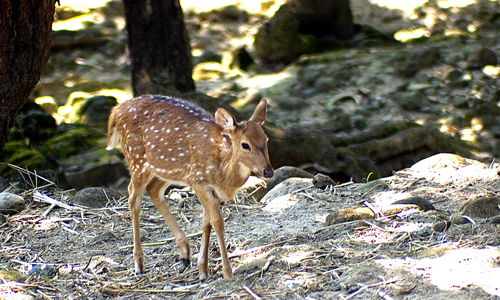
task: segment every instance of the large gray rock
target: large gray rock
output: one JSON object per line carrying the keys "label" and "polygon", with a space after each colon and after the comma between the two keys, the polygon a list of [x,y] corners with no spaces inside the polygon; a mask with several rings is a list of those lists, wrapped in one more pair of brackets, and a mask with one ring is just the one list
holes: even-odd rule
{"label": "large gray rock", "polygon": [[119,200],[122,196],[121,194],[114,190],[104,188],[96,187],[90,187],[92,188],[87,188],[80,191],[76,194],[73,200],[74,204],[77,204],[83,206],[94,208],[99,208],[106,207],[109,203],[113,204],[115,201]]}
{"label": "large gray rock", "polygon": [[4,193],[0,193],[0,213],[7,214],[15,214],[21,212],[26,206],[24,198],[16,194],[9,193],[7,192],[2,192]]}

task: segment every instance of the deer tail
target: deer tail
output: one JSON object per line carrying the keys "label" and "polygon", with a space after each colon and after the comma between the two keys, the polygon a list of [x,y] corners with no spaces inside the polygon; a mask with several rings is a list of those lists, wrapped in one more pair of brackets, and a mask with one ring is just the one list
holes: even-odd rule
{"label": "deer tail", "polygon": [[116,123],[115,112],[113,108],[108,121],[108,134],[107,145],[106,150],[111,150],[116,147],[119,141],[119,134],[117,130],[116,129]]}

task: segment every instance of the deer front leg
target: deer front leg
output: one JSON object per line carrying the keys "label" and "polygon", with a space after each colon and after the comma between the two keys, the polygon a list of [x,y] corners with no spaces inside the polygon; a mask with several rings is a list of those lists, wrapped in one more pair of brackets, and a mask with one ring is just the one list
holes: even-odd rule
{"label": "deer front leg", "polygon": [[[224,221],[219,209],[220,201],[223,200],[218,198],[219,193],[209,187],[204,194],[200,194],[203,196],[198,196],[204,208],[204,220],[203,235],[207,235],[202,238],[202,246],[200,251],[204,251],[203,253],[206,258],[208,255],[208,247],[210,231],[210,227],[208,227],[206,219],[209,218],[209,223],[214,229],[216,233],[222,260],[223,268],[223,274],[224,278],[232,278],[233,276],[226,249],[224,235]],[[206,262],[209,259],[203,258]]]}
{"label": "deer front leg", "polygon": [[215,211],[209,213],[210,217],[210,221],[216,233],[220,250],[223,267],[223,274],[224,278],[232,278],[233,276],[232,270],[230,264],[227,254],[224,236],[224,221],[222,216],[219,210],[215,208]]}

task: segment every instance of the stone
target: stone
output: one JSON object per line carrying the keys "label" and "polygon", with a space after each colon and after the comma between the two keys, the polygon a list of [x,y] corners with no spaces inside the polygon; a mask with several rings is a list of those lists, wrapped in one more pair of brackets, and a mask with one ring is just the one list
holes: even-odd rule
{"label": "stone", "polygon": [[69,169],[64,172],[65,178],[69,187],[77,189],[81,189],[94,186],[107,186],[113,183],[123,176],[128,175],[128,171],[123,162],[115,160],[109,161],[102,160],[102,161],[93,162],[88,164],[81,169],[75,170]]}
{"label": "stone", "polygon": [[435,210],[434,206],[426,199],[422,197],[416,196],[415,197],[411,197],[404,199],[396,201],[392,204],[414,204],[420,207],[421,210],[424,211]]}
{"label": "stone", "polygon": [[21,131],[24,137],[29,139],[30,143],[36,144],[40,144],[51,137],[56,133],[57,125],[55,119],[49,114],[43,111],[34,110],[29,112],[21,117]]}
{"label": "stone", "polygon": [[398,91],[393,94],[393,100],[399,104],[403,109],[411,111],[418,111],[425,107],[429,106],[430,104],[429,100],[422,92],[418,91]]}
{"label": "stone", "polygon": [[260,202],[261,200],[267,192],[267,188],[266,183],[264,180],[254,176],[250,176],[245,183],[240,189],[240,191],[245,193],[246,197],[251,196],[251,200],[250,201]]}
{"label": "stone", "polygon": [[488,217],[492,217],[500,215],[500,197],[491,196],[489,197],[482,197],[468,201],[461,206],[459,210],[463,215],[471,217],[477,217],[481,218]]}
{"label": "stone", "polygon": [[85,100],[84,104],[80,108],[78,114],[83,124],[92,125],[96,125],[107,124],[108,118],[112,108],[118,104],[117,99],[111,96],[95,96]]}
{"label": "stone", "polygon": [[297,178],[313,178],[313,175],[299,168],[290,166],[284,166],[275,170],[274,175],[273,177],[268,180],[267,181],[267,189],[270,190],[280,183],[290,178],[296,177]]}
{"label": "stone", "polygon": [[73,200],[73,203],[83,206],[93,208],[100,208],[107,207],[108,203],[115,204],[113,203],[123,197],[121,194],[114,190],[98,187],[90,187],[92,188],[87,188],[80,191],[76,194]]}
{"label": "stone", "polygon": [[324,174],[319,173],[314,176],[313,181],[314,187],[318,189],[324,189],[328,187],[328,186],[332,186],[335,185],[335,182],[328,176]]}
{"label": "stone", "polygon": [[312,183],[312,179],[308,178],[290,178],[285,180],[274,187],[265,195],[261,201],[261,203],[267,203],[276,198],[280,196],[286,195],[305,188],[309,187],[313,187]]}
{"label": "stone", "polygon": [[9,215],[18,213],[22,211],[26,206],[25,199],[19,195],[6,192],[2,192],[1,194],[0,192],[0,212],[4,214],[8,214]]}

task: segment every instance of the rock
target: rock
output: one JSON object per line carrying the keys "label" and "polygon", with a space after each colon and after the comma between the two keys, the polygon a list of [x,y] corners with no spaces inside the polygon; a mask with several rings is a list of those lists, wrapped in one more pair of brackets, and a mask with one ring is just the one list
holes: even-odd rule
{"label": "rock", "polygon": [[460,225],[470,223],[470,220],[459,214],[455,214],[450,217],[450,221],[452,225]]}
{"label": "rock", "polygon": [[363,184],[354,184],[351,188],[354,192],[367,196],[371,194],[374,194],[379,193],[388,189],[389,185],[382,179],[377,179],[379,180],[373,180]]}
{"label": "rock", "polygon": [[278,213],[288,208],[293,206],[299,201],[298,197],[294,194],[290,193],[286,193],[288,194],[279,195],[275,197],[268,201],[266,198],[267,204],[267,205],[262,208],[262,210],[267,212],[274,213]]}
{"label": "rock", "polygon": [[455,154],[445,153],[440,153],[427,158],[420,161],[411,166],[412,171],[426,171],[432,169],[441,169],[448,168],[458,169],[467,166],[474,165],[483,166],[487,166],[482,163],[472,159],[465,158],[461,156]]}
{"label": "rock", "polygon": [[273,177],[268,180],[267,181],[267,189],[270,190],[280,183],[290,178],[296,177],[297,178],[313,178],[313,175],[299,168],[295,167],[288,166],[284,166],[275,170],[274,175]]}
{"label": "rock", "polygon": [[[3,151],[3,162],[7,163],[23,168],[27,168],[31,170],[44,170],[52,168],[53,166],[46,158],[43,154],[38,151],[34,149],[30,149],[23,141],[8,141]],[[0,173],[7,175],[11,174],[15,174],[18,172],[4,164],[0,164]]]}
{"label": "rock", "polygon": [[482,47],[474,53],[471,54],[469,58],[468,64],[468,68],[471,69],[479,69],[485,66],[490,65],[497,65],[498,61],[496,53],[490,49],[485,47]]}
{"label": "rock", "polygon": [[271,201],[275,198],[281,196],[286,195],[295,191],[297,191],[307,187],[312,187],[312,179],[306,178],[290,178],[275,186],[267,193],[261,201],[263,203],[267,203]]}
{"label": "rock", "polygon": [[251,55],[248,52],[245,46],[241,46],[232,51],[233,62],[232,60],[232,67],[236,67],[244,71],[248,71],[253,64],[255,64],[255,62]]}
{"label": "rock", "polygon": [[452,69],[446,73],[444,77],[445,84],[453,88],[465,88],[469,83],[471,81],[470,76],[466,76],[466,74],[460,70],[456,69]]}
{"label": "rock", "polygon": [[418,111],[425,107],[429,107],[430,103],[428,99],[422,92],[418,91],[398,91],[393,94],[393,100],[400,105],[403,109],[411,111]]}
{"label": "rock", "polygon": [[394,69],[397,74],[403,77],[408,78],[412,77],[418,72],[422,69],[431,67],[433,65],[438,61],[440,57],[440,53],[439,49],[435,48],[431,48],[429,49],[421,50],[410,54],[402,53],[404,60],[395,62],[394,65]]}
{"label": "rock", "polygon": [[314,36],[310,34],[301,34],[299,21],[294,14],[294,9],[288,4],[284,4],[280,8],[274,15],[272,20],[265,23],[261,26],[254,38],[254,47],[256,56],[264,63],[269,64],[287,64],[303,54],[316,52],[320,49],[318,39]]}
{"label": "rock", "polygon": [[314,187],[318,189],[324,189],[328,187],[328,186],[332,186],[336,184],[335,183],[329,176],[319,173],[314,176],[313,181]]}
{"label": "rock", "polygon": [[247,197],[251,195],[252,200],[256,202],[260,202],[261,200],[267,192],[267,188],[266,183],[265,181],[259,178],[254,176],[250,176],[245,183],[240,189],[240,191],[244,192],[247,196]]}
{"label": "rock", "polygon": [[24,137],[29,139],[30,143],[38,145],[42,143],[54,135],[56,131],[57,125],[55,119],[49,114],[43,111],[34,110],[29,112],[21,117],[21,131]]}
{"label": "rock", "polygon": [[0,226],[6,223],[7,221],[7,220],[4,214],[0,213]]}
{"label": "rock", "polygon": [[236,5],[228,5],[223,7],[218,10],[218,14],[222,19],[243,21],[247,19],[248,15],[245,10],[241,8]]}
{"label": "rock", "polygon": [[422,197],[416,196],[415,197],[411,197],[404,199],[396,201],[392,204],[413,204],[419,206],[422,211],[424,211],[435,210],[434,206],[426,199]]}
{"label": "rock", "polygon": [[60,159],[67,158],[73,155],[82,153],[83,151],[94,148],[98,143],[99,139],[103,139],[103,134],[97,130],[86,126],[78,125],[66,125],[67,128],[62,127],[62,133],[58,134],[47,141],[39,148],[41,153],[59,162]]}
{"label": "rock", "polygon": [[348,208],[333,212],[327,215],[325,222],[325,226],[341,223],[344,223],[349,221],[365,219],[373,219],[375,216],[373,212],[369,208],[365,207],[360,207],[358,208]]}
{"label": "rock", "polygon": [[496,225],[499,225],[500,223],[500,216],[494,216],[492,219],[491,217],[490,224]]}
{"label": "rock", "polygon": [[437,232],[443,232],[447,230],[448,230],[451,225],[452,224],[448,221],[440,221],[438,222],[437,222],[432,225],[433,229]]}
{"label": "rock", "polygon": [[[368,219],[372,219],[376,217],[372,210],[367,207],[359,207],[357,208],[352,208],[342,209],[331,213],[327,215],[325,222],[325,226],[357,220]],[[382,208],[381,210],[384,216],[391,216],[407,210],[418,209],[420,208],[416,205],[412,204],[407,204],[403,205],[391,205],[387,207]]]}
{"label": "rock", "polygon": [[38,104],[46,113],[51,115],[57,112],[58,106],[55,98],[54,98],[50,96],[42,96],[44,97],[39,97],[34,100],[36,104]]}
{"label": "rock", "polygon": [[70,188],[80,189],[95,186],[107,186],[115,182],[123,176],[128,175],[128,171],[123,162],[119,161],[116,159],[110,159],[109,161],[104,157],[102,160],[92,161],[82,167],[84,169],[73,170],[75,169],[69,169],[64,172],[64,175]]}
{"label": "rock", "polygon": [[[27,274],[20,272],[16,270],[10,270],[0,269],[0,278],[4,278],[7,280],[12,281],[25,282],[29,277]],[[2,294],[2,299],[5,299],[3,298],[4,294]],[[13,297],[12,299],[18,299]]]}
{"label": "rock", "polygon": [[10,186],[9,181],[9,180],[5,178],[0,176],[0,192],[4,191],[6,189]]}
{"label": "rock", "polygon": [[28,190],[34,188],[41,188],[45,186],[53,186],[57,185],[58,181],[57,175],[54,170],[47,170],[45,171],[37,171],[36,175],[32,174],[23,174],[15,173],[7,177],[8,182],[13,185],[20,189]]}
{"label": "rock", "polygon": [[44,264],[40,265],[35,265],[28,273],[30,276],[51,278],[57,275],[58,274],[58,270],[55,266],[51,265]]}
{"label": "rock", "polygon": [[461,206],[459,210],[463,215],[471,217],[480,217],[478,218],[491,217],[500,215],[500,197],[492,196],[490,197],[482,197],[472,200],[468,201]]}
{"label": "rock", "polygon": [[22,197],[18,195],[6,192],[2,192],[1,194],[0,192],[0,212],[4,214],[15,214],[21,212],[26,206],[25,199]]}
{"label": "rock", "polygon": [[83,104],[80,107],[77,113],[77,118],[79,118],[83,124],[92,125],[97,125],[106,124],[112,108],[118,104],[117,99],[111,96],[95,96],[85,100]]}
{"label": "rock", "polygon": [[76,194],[73,200],[73,203],[83,206],[94,208],[101,208],[106,207],[109,203],[113,204],[123,196],[116,191],[109,189],[97,187],[93,187],[91,188],[87,188],[80,191]]}
{"label": "rock", "polygon": [[409,167],[420,160],[436,153],[447,152],[457,153],[464,156],[472,156],[467,144],[428,126],[421,126],[414,123],[400,122],[397,121],[373,124],[363,131],[355,131],[335,133],[326,131],[319,128],[304,126],[294,126],[281,130],[273,128],[267,132],[269,139],[269,153],[271,162],[275,165],[300,166],[305,164],[310,165],[339,182],[345,182],[352,178],[356,182],[362,182],[371,173],[370,179],[375,179],[391,175],[393,171]]}

